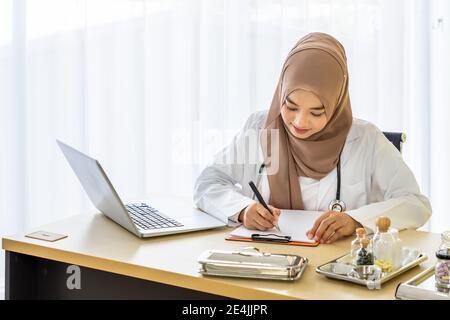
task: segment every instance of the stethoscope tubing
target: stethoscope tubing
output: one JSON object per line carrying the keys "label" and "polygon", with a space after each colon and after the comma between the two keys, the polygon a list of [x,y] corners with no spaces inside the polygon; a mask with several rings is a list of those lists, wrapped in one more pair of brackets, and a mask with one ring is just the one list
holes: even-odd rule
{"label": "stethoscope tubing", "polygon": [[[336,169],[337,173],[337,185],[336,196],[335,200],[331,201],[329,206],[329,210],[340,212],[342,212],[346,210],[346,206],[344,202],[340,199],[341,195],[341,165],[340,156],[339,158]],[[256,185],[259,190],[259,185],[261,181],[262,176],[262,172],[265,167],[265,163],[262,163],[259,168],[258,173],[258,177]],[[252,199],[254,199],[256,195],[253,195]]]}

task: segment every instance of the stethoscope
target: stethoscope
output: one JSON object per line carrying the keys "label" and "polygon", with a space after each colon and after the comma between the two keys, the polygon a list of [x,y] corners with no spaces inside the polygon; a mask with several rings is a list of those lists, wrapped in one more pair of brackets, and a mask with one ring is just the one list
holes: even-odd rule
{"label": "stethoscope", "polygon": [[[340,195],[341,187],[341,173],[340,156],[337,165],[337,185],[336,198],[330,202],[329,207],[328,207],[330,211],[343,212],[346,210],[346,206],[344,202],[340,199],[341,193]],[[259,185],[261,178],[261,173],[265,166],[265,163],[262,163],[258,171],[259,175],[257,183],[257,185]]]}
{"label": "stethoscope", "polygon": [[344,202],[340,199],[341,181],[341,173],[340,156],[337,165],[337,187],[336,196],[335,200],[332,200],[329,205],[329,209],[330,211],[343,212],[346,210],[346,206]]}

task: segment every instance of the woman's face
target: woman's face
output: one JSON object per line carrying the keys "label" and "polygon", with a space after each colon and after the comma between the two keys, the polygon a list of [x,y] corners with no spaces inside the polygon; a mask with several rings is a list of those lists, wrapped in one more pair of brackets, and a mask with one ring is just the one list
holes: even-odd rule
{"label": "woman's face", "polygon": [[325,108],[317,96],[311,92],[299,89],[291,93],[286,99],[281,109],[281,116],[286,126],[294,136],[300,139],[305,139],[322,130],[327,125],[327,118],[325,114]]}

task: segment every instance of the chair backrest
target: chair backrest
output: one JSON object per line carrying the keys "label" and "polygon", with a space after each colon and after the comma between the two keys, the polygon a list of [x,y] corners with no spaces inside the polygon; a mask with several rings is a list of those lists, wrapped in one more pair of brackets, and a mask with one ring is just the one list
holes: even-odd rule
{"label": "chair backrest", "polygon": [[401,152],[402,150],[402,143],[406,141],[406,136],[404,133],[398,132],[383,132],[383,133],[390,142]]}

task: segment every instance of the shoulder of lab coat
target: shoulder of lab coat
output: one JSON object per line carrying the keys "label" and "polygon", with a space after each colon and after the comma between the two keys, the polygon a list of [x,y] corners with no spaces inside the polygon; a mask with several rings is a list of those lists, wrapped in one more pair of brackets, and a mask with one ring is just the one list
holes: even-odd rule
{"label": "shoulder of lab coat", "polygon": [[380,216],[386,216],[390,218],[391,222],[391,226],[400,230],[405,229],[414,229],[423,226],[431,215],[431,206],[429,200],[421,193],[416,180],[412,172],[404,160],[401,154],[376,126],[366,121],[355,119],[352,127],[353,131],[352,135],[354,139],[359,139],[358,143],[367,146],[367,159],[369,166],[371,183],[370,190],[375,190],[382,195],[381,201],[375,202],[347,212],[351,216],[365,227],[371,234],[376,228],[376,219]]}
{"label": "shoulder of lab coat", "polygon": [[[259,140],[259,131],[263,125],[268,111],[259,111],[250,115],[244,126],[227,147],[221,150],[200,174],[195,183],[193,196],[194,204],[202,210],[226,223],[230,226],[238,225],[237,217],[242,209],[255,202],[252,198],[245,194],[242,189],[242,185],[244,182],[244,169],[250,167],[244,155],[255,156],[254,163],[255,171],[260,161]],[[254,138],[252,143],[246,143],[246,140],[252,133]]]}

